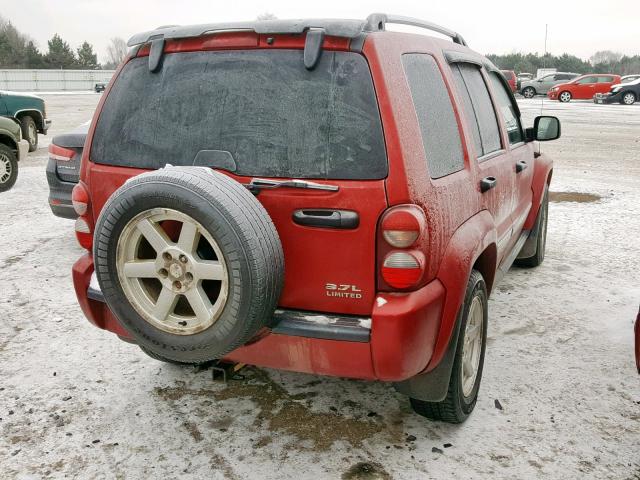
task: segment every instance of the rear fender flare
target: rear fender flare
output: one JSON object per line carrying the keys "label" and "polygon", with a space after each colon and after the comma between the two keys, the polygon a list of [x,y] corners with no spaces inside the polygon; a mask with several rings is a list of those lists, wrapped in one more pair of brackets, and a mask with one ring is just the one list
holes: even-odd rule
{"label": "rear fender flare", "polygon": [[[497,234],[494,221],[489,211],[483,210],[469,219],[457,229],[449,242],[442,261],[438,270],[437,277],[445,287],[446,294],[441,321],[433,355],[426,371],[432,370],[443,358],[455,329],[460,306],[463,301],[466,287],[473,266],[481,254],[497,244]],[[492,269],[494,274],[498,264],[494,264]],[[489,288],[491,279],[485,279]]]}
{"label": "rear fender flare", "polygon": [[423,372],[409,379],[393,384],[396,390],[411,397],[425,401],[439,402],[445,398],[449,383],[458,340],[460,309],[463,301],[471,271],[475,263],[484,252],[491,253],[484,257],[483,268],[487,276],[487,268],[491,273],[491,279],[485,279],[488,289],[498,266],[494,254],[497,242],[497,234],[493,218],[487,210],[483,210],[468,220],[456,230],[448,245],[438,271],[437,277],[445,287],[446,292],[439,331],[431,360]]}
{"label": "rear fender flare", "polygon": [[532,182],[532,206],[523,227],[523,230],[530,230],[534,227],[538,213],[546,187],[550,184],[553,164],[551,159],[543,154],[541,154],[535,159],[534,166],[534,172]]}

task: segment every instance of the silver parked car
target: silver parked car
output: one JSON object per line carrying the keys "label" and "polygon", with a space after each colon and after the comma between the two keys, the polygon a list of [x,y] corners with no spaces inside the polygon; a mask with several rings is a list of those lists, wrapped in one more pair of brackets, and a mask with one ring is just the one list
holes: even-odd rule
{"label": "silver parked car", "polygon": [[532,98],[537,95],[546,95],[547,91],[557,84],[565,83],[579,76],[581,74],[564,72],[554,72],[535,79],[526,81],[524,79],[521,83],[519,91],[526,98]]}

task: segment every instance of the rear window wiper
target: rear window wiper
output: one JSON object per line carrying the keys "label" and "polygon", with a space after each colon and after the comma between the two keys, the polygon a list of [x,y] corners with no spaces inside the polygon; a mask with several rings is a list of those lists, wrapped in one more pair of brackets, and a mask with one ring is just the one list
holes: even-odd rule
{"label": "rear window wiper", "polygon": [[256,195],[261,189],[271,189],[287,187],[288,188],[315,189],[314,190],[334,191],[339,191],[339,186],[335,185],[320,184],[318,183],[298,179],[278,181],[274,180],[259,178],[253,178],[250,183],[244,185]]}

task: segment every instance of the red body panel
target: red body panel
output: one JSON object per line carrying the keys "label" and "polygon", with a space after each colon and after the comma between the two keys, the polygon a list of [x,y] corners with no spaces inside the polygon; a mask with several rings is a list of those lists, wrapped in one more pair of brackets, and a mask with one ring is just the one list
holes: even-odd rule
{"label": "red body panel", "polygon": [[[548,98],[553,100],[558,99],[560,93],[566,91],[571,93],[573,99],[587,99],[591,100],[596,93],[607,93],[613,85],[620,83],[620,75],[604,74],[590,74],[578,77],[570,82],[558,85],[549,90],[547,94]],[[597,82],[579,83],[583,79],[592,77],[597,80],[597,76],[604,76],[613,77],[613,81],[609,82]]]}
{"label": "red body panel", "polygon": [[[371,318],[371,339],[369,343],[347,342],[296,337],[269,333],[227,355],[229,360],[275,368],[346,377],[400,381],[434,368],[440,362],[451,338],[471,269],[482,254],[479,267],[490,289],[496,268],[507,249],[523,228],[513,224],[516,220],[526,228],[541,199],[541,189],[549,177],[550,160],[533,159],[531,144],[509,147],[506,132],[502,129],[503,151],[479,165],[468,128],[457,105],[462,105],[442,50],[457,50],[466,54],[470,50],[444,40],[402,33],[382,32],[368,34],[362,52],[370,66],[383,126],[389,166],[388,178],[378,181],[327,181],[340,187],[339,192],[280,190],[264,191],[257,197],[269,212],[277,228],[285,255],[285,285],[279,305],[286,308],[352,314]],[[464,169],[436,180],[430,178],[416,114],[401,59],[402,52],[431,54],[440,67],[453,104],[464,153]],[[392,292],[378,277],[381,256],[386,253],[378,223],[386,208],[402,204],[416,205],[424,211],[427,228],[413,247],[426,259],[424,276],[412,292]],[[96,110],[82,158],[81,178],[91,195],[91,214],[87,220],[91,226],[111,194],[125,181],[143,170],[93,164],[89,157],[93,133],[104,102],[117,78],[117,72]],[[219,48],[304,48],[304,37],[277,35],[272,45],[265,36],[235,32],[167,42],[166,51],[176,52]],[[91,323],[125,337],[129,336],[104,304],[87,298],[87,290],[93,269],[92,257],[85,255],[74,264],[73,279],[81,307]],[[291,222],[293,209],[323,207],[358,211],[361,225],[355,230],[334,231],[303,227]],[[346,301],[326,296],[325,283],[355,285],[362,293],[362,297]],[[500,188],[482,195],[479,181],[490,174],[500,179]],[[325,49],[346,50],[350,43],[344,39],[327,37],[324,44]],[[515,163],[522,158],[529,162],[529,172],[515,179]],[[148,55],[148,47],[142,47],[137,55]],[[228,174],[242,182],[248,180]]]}
{"label": "red body panel", "polygon": [[640,373],[640,308],[635,323],[635,350],[636,364],[639,375]]}

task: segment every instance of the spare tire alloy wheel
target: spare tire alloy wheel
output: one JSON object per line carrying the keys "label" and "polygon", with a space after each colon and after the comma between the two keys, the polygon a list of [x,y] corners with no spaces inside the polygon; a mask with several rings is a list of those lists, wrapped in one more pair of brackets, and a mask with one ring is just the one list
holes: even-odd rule
{"label": "spare tire alloy wheel", "polygon": [[282,289],[284,274],[284,256],[276,229],[265,209],[249,191],[233,179],[209,169],[200,167],[172,167],[142,174],[129,180],[112,195],[103,208],[97,223],[94,238],[94,265],[98,281],[108,307],[143,350],[155,358],[176,363],[200,363],[220,358],[253,338],[262,329],[270,325]]}
{"label": "spare tire alloy wheel", "polygon": [[[209,328],[218,318],[226,303],[228,292],[228,275],[223,255],[217,243],[198,221],[176,210],[157,208],[140,213],[126,225],[118,241],[117,254],[117,268],[119,279],[128,300],[140,315],[152,325],[164,331],[180,335],[190,335]],[[174,222],[181,225],[178,241],[174,243],[167,236],[162,227],[163,222]],[[198,248],[212,249],[217,260],[202,260],[198,254]],[[220,286],[211,293],[205,291],[202,283],[207,280],[218,282]],[[155,251],[149,256],[148,245]],[[182,296],[187,302],[179,305]]]}
{"label": "spare tire alloy wheel", "polygon": [[7,146],[3,144],[0,144],[0,192],[6,191],[12,188],[17,179],[18,173],[18,165],[16,156],[12,150]]}

